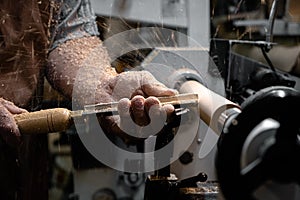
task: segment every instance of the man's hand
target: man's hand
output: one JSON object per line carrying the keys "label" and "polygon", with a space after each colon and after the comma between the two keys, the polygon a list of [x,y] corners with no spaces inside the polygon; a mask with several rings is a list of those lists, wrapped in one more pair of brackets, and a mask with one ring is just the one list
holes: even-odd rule
{"label": "man's hand", "polygon": [[20,142],[20,137],[21,135],[18,128],[16,123],[13,117],[14,114],[20,114],[28,111],[25,111],[27,110],[18,107],[11,102],[3,99],[4,98],[0,98],[0,137],[8,144],[14,147],[17,147]]}
{"label": "man's hand", "polygon": [[[118,134],[125,142],[129,144],[133,142],[138,141],[147,137],[149,133],[156,133],[160,131],[165,121],[168,117],[174,111],[174,107],[171,105],[161,105],[157,97],[166,96],[172,96],[178,94],[175,90],[168,88],[164,85],[156,80],[150,72],[142,71],[134,71],[130,72],[124,72],[109,80],[109,87],[105,87],[101,88],[102,94],[98,100],[100,102],[106,102],[107,96],[111,97],[113,101],[119,101],[118,109],[119,117],[113,116],[100,120],[102,127],[111,133],[112,132]],[[100,99],[102,95],[103,100]]]}
{"label": "man's hand", "polygon": [[172,96],[178,92],[168,88],[156,80],[149,72],[141,71],[124,72],[119,74],[111,67],[108,53],[99,38],[95,37],[85,37],[68,41],[56,48],[49,54],[48,65],[46,73],[48,80],[52,86],[73,102],[73,105],[77,105],[80,109],[85,105],[100,103],[106,103],[120,101],[119,108],[120,117],[115,116],[103,119],[101,118],[101,124],[107,133],[115,133],[121,136],[124,140],[133,139],[135,138],[125,133],[133,127],[131,122],[129,128],[127,123],[132,121],[140,127],[135,126],[135,128],[146,127],[150,122],[150,118],[153,119],[161,115],[163,116],[173,112],[173,106],[166,106],[162,107],[156,97],[163,96]]}

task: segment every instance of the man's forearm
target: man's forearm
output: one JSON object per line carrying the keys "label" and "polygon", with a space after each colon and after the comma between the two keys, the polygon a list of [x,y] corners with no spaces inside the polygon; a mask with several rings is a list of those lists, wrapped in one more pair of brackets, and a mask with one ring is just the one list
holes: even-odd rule
{"label": "man's forearm", "polygon": [[[86,91],[89,90],[93,90],[90,88],[96,88],[98,85],[106,83],[110,79],[117,75],[116,71],[112,68],[110,64],[110,60],[107,52],[100,39],[94,36],[95,37],[86,37],[70,40],[62,44],[52,51],[49,55],[47,70],[46,75],[48,80],[53,87],[60,92],[69,99],[71,99],[75,80],[76,78],[85,81],[85,83],[82,83],[82,88],[78,88],[84,90],[85,93],[94,92],[96,91]],[[90,103],[95,103],[93,102],[84,102],[84,100],[81,100],[83,104]],[[79,73],[84,68],[84,73]]]}

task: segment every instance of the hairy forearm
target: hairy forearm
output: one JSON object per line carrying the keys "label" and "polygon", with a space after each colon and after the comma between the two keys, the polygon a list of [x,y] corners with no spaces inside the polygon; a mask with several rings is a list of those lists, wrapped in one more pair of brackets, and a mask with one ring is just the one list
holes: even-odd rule
{"label": "hairy forearm", "polygon": [[[104,84],[110,79],[115,77],[117,74],[110,64],[110,60],[107,52],[101,41],[98,37],[86,37],[68,41],[52,51],[49,55],[48,64],[46,72],[46,76],[51,85],[57,90],[63,94],[66,98],[71,99],[73,91],[74,83],[77,85],[76,91],[81,91],[86,94],[91,93],[95,93],[94,89],[99,85]],[[83,98],[80,103],[84,104],[91,103],[96,103],[89,100],[85,101]]]}

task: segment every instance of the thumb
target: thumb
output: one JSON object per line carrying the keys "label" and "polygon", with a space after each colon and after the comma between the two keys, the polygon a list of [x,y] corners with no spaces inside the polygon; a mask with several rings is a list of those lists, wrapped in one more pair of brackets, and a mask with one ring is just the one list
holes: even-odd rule
{"label": "thumb", "polygon": [[143,85],[142,90],[143,88],[144,93],[148,96],[173,96],[179,93],[178,92],[178,91],[167,87],[162,84],[157,84],[158,83],[154,84],[147,84]]}
{"label": "thumb", "polygon": [[148,96],[172,96],[177,94],[179,93],[175,90],[167,87],[156,79],[150,72],[146,71],[142,71],[140,74],[140,85],[144,93]]}

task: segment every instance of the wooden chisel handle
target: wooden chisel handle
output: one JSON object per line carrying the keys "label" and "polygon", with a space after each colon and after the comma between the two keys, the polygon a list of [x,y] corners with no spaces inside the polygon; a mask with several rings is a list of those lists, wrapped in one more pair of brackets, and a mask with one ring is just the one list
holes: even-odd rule
{"label": "wooden chisel handle", "polygon": [[63,108],[53,108],[55,109],[50,109],[33,112],[25,113],[14,115],[14,119],[15,119],[21,134],[44,134],[63,131],[67,130],[71,125],[73,123],[70,110]]}

